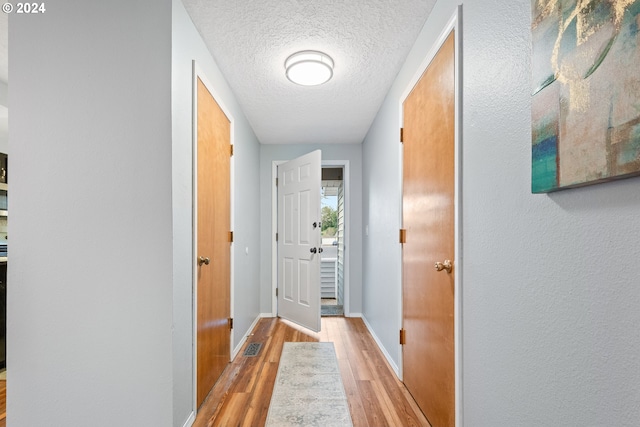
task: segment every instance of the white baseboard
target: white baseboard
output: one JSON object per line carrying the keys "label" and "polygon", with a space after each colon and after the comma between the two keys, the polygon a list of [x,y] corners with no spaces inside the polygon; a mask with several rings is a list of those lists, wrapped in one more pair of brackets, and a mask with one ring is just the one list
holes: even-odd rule
{"label": "white baseboard", "polygon": [[345,317],[356,318],[363,318],[363,314],[361,313],[351,313],[347,314],[349,315],[345,314]]}
{"label": "white baseboard", "polygon": [[378,347],[382,352],[387,361],[395,373],[398,379],[402,380],[402,376],[399,368],[385,348],[375,333],[373,329],[367,320],[365,316],[360,315],[368,330],[372,336]]}
{"label": "white baseboard", "polygon": [[192,411],[191,413],[183,425],[183,427],[191,427],[193,424],[195,420],[195,412]]}
{"label": "white baseboard", "polygon": [[273,313],[260,313],[259,317],[262,318],[272,318],[277,317],[277,315]]}
{"label": "white baseboard", "polygon": [[249,336],[257,324],[260,319],[260,318],[265,317],[261,314],[259,314],[254,320],[248,329],[243,335],[242,338],[234,349],[232,353],[231,361],[232,360],[234,360],[237,355],[246,341],[248,336]]}

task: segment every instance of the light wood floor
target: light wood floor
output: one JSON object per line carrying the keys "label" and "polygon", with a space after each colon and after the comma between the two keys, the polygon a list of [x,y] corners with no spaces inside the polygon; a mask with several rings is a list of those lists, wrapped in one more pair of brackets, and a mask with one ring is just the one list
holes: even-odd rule
{"label": "light wood floor", "polygon": [[5,427],[6,425],[6,380],[0,380],[0,427]]}
{"label": "light wood floor", "polygon": [[397,378],[386,361],[361,319],[357,318],[331,317],[322,319],[322,333],[315,334],[280,319],[274,318],[261,319],[246,343],[259,342],[264,343],[257,357],[243,357],[244,348],[226,369],[199,410],[194,427],[235,426],[264,426],[282,349],[284,342],[333,342],[335,347],[354,427],[411,426],[429,426],[428,422],[403,384]]}

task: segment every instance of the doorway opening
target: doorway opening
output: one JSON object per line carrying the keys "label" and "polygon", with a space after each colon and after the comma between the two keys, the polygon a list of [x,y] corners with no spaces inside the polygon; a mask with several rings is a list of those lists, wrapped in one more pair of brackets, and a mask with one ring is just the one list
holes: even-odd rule
{"label": "doorway opening", "polygon": [[321,231],[323,252],[321,258],[321,316],[344,316],[344,250],[345,222],[344,171],[343,167],[322,167],[321,213],[322,222]]}
{"label": "doorway opening", "polygon": [[[329,246],[334,247],[338,269],[336,273],[337,281],[337,291],[333,301],[327,301],[337,306],[339,297],[342,307],[342,314],[324,314],[329,315],[350,317],[350,312],[349,249],[350,235],[350,204],[349,200],[350,182],[350,162],[346,160],[322,160],[319,170],[317,186],[319,190],[323,187],[322,181],[342,181],[341,187],[339,183],[332,183],[338,189],[330,191],[340,191],[340,212],[338,224],[340,228],[336,232],[336,236],[327,241],[327,245],[319,247],[324,250]],[[278,186],[278,169],[289,161],[276,160],[272,162],[272,268],[272,306],[271,316],[287,318],[281,314],[280,297],[278,292],[280,271],[282,262],[279,241],[278,224],[280,217],[278,197],[282,186]],[[320,273],[318,270],[317,299],[317,315],[319,322],[321,315]],[[340,179],[328,179],[335,176],[322,176],[322,169],[337,169],[341,172]],[[318,194],[318,212],[320,213],[321,194]],[[336,211],[339,206],[336,201]],[[335,240],[337,245],[332,245]],[[312,301],[316,301],[315,296]]]}

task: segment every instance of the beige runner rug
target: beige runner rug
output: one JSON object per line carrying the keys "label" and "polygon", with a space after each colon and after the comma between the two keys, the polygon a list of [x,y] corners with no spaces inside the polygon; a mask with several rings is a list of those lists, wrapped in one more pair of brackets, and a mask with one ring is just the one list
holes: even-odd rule
{"label": "beige runner rug", "polygon": [[302,343],[285,342],[284,345],[266,422],[266,427],[310,426],[325,427],[352,427],[352,422],[333,343],[300,342]]}

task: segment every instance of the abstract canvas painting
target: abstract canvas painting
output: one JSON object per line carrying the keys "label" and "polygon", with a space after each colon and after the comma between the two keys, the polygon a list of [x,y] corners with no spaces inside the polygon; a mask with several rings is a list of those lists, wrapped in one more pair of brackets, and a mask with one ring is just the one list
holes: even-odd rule
{"label": "abstract canvas painting", "polygon": [[640,0],[532,0],[532,193],[542,193],[640,175]]}

